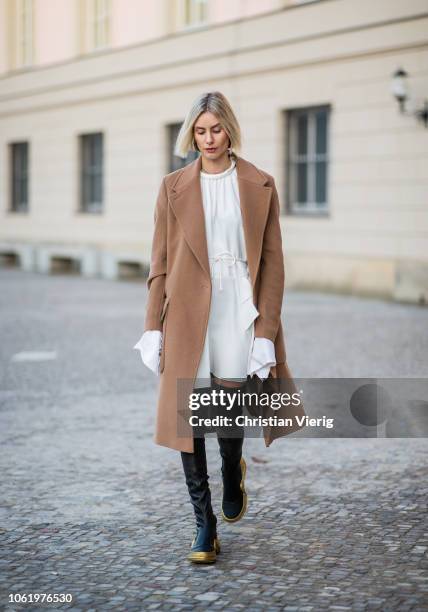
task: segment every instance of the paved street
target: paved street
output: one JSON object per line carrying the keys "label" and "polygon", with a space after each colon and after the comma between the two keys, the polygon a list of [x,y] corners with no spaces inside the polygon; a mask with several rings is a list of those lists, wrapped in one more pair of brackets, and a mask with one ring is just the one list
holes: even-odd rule
{"label": "paved street", "polygon": [[[44,276],[7,269],[0,270],[1,381],[0,388],[1,475],[0,514],[0,610],[43,609],[43,605],[9,603],[10,594],[71,593],[72,603],[50,604],[54,610],[191,610],[220,609],[321,611],[326,610],[428,610],[427,550],[428,448],[427,439],[301,439],[291,436],[275,441],[268,450],[260,439],[246,439],[248,512],[241,522],[231,526],[220,521],[221,475],[217,440],[207,439],[210,482],[222,549],[214,566],[192,565],[185,559],[194,533],[194,520],[178,452],[153,444],[157,378],[142,364],[139,353],[132,348],[142,333],[146,294],[144,282],[85,280],[77,276]],[[428,377],[428,308],[352,297],[290,291],[285,294],[283,317],[288,363],[295,377]]]}

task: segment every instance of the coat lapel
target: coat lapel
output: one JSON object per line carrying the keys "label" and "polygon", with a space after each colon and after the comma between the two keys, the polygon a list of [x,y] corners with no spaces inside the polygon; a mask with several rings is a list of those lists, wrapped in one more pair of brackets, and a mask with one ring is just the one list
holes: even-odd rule
{"label": "coat lapel", "polygon": [[[249,272],[253,288],[254,288],[260,262],[263,236],[269,210],[272,187],[266,186],[268,179],[252,164],[243,158],[238,156],[236,163],[241,212]],[[182,229],[185,239],[208,278],[211,282],[204,214],[200,178],[200,174],[202,158],[200,156],[177,173],[177,179],[172,183],[169,199],[170,205]]]}

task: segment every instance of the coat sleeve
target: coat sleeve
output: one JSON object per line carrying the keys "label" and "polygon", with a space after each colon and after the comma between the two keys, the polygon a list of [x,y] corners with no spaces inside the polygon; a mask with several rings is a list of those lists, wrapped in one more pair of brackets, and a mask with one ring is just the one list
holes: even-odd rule
{"label": "coat sleeve", "polygon": [[148,289],[148,297],[144,327],[144,331],[151,330],[157,330],[162,331],[161,315],[165,297],[165,288],[167,269],[167,194],[166,190],[165,179],[163,179],[158,195],[154,213],[154,230],[151,253],[150,272],[146,282]]}
{"label": "coat sleeve", "polygon": [[271,177],[272,194],[269,212],[263,239],[260,267],[260,281],[257,307],[260,314],[255,321],[255,337],[269,338],[274,343],[280,323],[285,280],[283,251],[282,250],[282,240],[279,216],[280,212],[279,199],[274,179]]}

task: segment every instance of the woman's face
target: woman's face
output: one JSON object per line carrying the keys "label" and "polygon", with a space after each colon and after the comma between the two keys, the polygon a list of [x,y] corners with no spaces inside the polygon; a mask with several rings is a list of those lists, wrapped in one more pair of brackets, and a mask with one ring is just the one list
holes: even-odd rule
{"label": "woman's face", "polygon": [[228,135],[222,126],[217,116],[210,112],[206,111],[200,115],[194,125],[194,139],[203,157],[212,161],[221,158],[226,153],[229,146],[230,140]]}

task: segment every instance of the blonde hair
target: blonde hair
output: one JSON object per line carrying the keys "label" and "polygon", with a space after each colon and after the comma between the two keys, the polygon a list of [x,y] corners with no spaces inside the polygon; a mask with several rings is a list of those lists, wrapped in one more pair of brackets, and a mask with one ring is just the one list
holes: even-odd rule
{"label": "blonde hair", "polygon": [[194,125],[200,114],[207,111],[216,115],[230,139],[230,146],[231,156],[236,157],[241,149],[241,130],[237,119],[226,97],[220,91],[214,91],[199,95],[193,103],[182,125],[176,140],[174,154],[185,159],[189,151],[198,151],[194,136]]}

